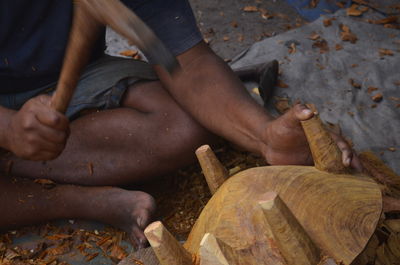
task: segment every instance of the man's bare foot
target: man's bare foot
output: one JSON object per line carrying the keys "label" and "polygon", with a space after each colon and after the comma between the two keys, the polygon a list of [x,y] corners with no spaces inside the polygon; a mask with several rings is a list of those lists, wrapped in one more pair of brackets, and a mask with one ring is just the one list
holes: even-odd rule
{"label": "man's bare foot", "polygon": [[114,226],[126,231],[130,240],[135,247],[142,248],[147,245],[147,240],[143,232],[146,227],[152,220],[155,209],[155,202],[152,196],[146,193],[139,191],[130,191],[117,188],[109,188],[102,196],[102,200],[98,202],[98,206],[97,210],[98,216],[96,219]]}

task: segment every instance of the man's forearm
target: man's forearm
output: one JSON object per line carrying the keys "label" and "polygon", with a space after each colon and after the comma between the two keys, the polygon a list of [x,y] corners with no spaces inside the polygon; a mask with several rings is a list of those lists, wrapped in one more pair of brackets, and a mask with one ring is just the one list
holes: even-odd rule
{"label": "man's forearm", "polygon": [[161,74],[161,78],[164,84],[166,84],[170,92],[180,105],[205,127],[214,133],[223,137],[254,152],[259,152],[263,133],[268,122],[272,119],[261,106],[256,103],[247,92],[240,81],[226,64],[203,44],[199,44],[186,54],[179,56],[178,59],[182,66],[182,72],[175,75],[171,79],[164,74]]}
{"label": "man's forearm", "polygon": [[0,134],[0,147],[3,148],[8,149],[8,141],[7,134],[9,129],[9,125],[11,117],[15,112],[14,110],[8,109],[1,106],[0,107],[0,129],[1,127]]}

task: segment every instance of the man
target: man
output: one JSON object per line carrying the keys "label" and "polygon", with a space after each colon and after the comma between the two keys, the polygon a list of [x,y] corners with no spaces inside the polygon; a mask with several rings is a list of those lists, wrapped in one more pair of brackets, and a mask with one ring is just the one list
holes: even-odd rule
{"label": "man", "polygon": [[[299,122],[313,116],[312,112],[303,105],[298,105],[277,120],[272,117],[248,95],[240,81],[226,64],[212,52],[202,40],[189,5],[186,0],[129,0],[123,1],[142,18],[176,56],[182,67],[182,71],[171,79],[160,67],[132,60],[103,56],[104,38],[93,48],[92,60],[82,76],[66,117],[50,108],[50,95],[53,91],[60,70],[72,17],[72,0],[46,0],[35,2],[24,0],[9,1],[0,0],[0,104],[0,146],[13,154],[3,158],[2,167],[4,172],[14,177],[37,178],[48,178],[62,184],[46,191],[33,182],[9,177],[0,177],[0,209],[3,214],[0,223],[2,229],[63,218],[89,219],[104,222],[124,229],[138,246],[143,246],[146,241],[142,231],[148,223],[155,208],[154,201],[150,195],[139,191],[129,191],[115,187],[148,180],[179,168],[193,161],[194,150],[202,144],[212,142],[217,134],[250,151],[260,154],[271,164],[311,164],[311,158],[307,143]],[[339,139],[338,144],[343,151],[343,163],[350,166],[352,154],[347,144]],[[85,115],[84,110],[99,110]]]}

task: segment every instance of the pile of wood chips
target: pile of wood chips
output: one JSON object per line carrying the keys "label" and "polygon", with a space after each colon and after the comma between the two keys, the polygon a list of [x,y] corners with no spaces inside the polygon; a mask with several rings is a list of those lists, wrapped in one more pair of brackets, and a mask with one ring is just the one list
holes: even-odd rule
{"label": "pile of wood chips", "polygon": [[[89,231],[82,229],[75,229],[50,225],[50,223],[42,226],[25,228],[15,231],[11,231],[0,236],[0,264],[5,265],[17,265],[21,264],[44,265],[67,265],[67,262],[60,260],[60,256],[70,253],[74,250],[82,255],[84,260],[88,262],[100,255],[104,255],[110,259],[110,263],[118,262],[128,255],[124,248],[120,245],[124,236],[124,232],[111,228],[107,228],[102,231]],[[34,243],[35,247],[22,247],[17,245],[12,246],[13,240],[27,234],[35,234],[42,238],[39,243]]]}

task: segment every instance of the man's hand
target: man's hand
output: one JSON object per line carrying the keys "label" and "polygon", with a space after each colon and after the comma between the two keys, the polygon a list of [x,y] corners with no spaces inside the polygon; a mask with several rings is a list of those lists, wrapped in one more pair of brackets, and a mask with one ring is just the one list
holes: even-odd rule
{"label": "man's hand", "polygon": [[54,110],[50,106],[50,97],[46,95],[41,95],[27,101],[20,110],[12,114],[5,133],[5,147],[10,151],[20,158],[39,161],[50,160],[56,158],[64,149],[69,133],[69,122],[66,116]]}
{"label": "man's hand", "polygon": [[[307,120],[314,116],[313,112],[304,105],[299,104],[294,106],[291,110],[275,120],[269,123],[265,131],[264,139],[266,144],[263,151],[263,154],[269,164],[274,165],[312,165],[313,161],[307,140],[301,125],[299,121]],[[342,152],[342,161],[345,166],[351,166],[361,172],[362,170],[361,164],[349,145],[340,135],[331,132],[331,136],[335,141]]]}

